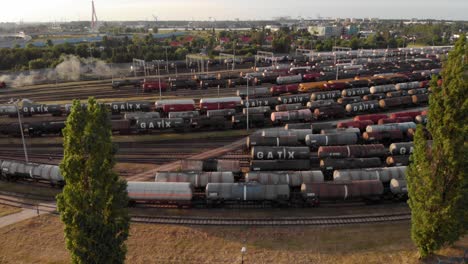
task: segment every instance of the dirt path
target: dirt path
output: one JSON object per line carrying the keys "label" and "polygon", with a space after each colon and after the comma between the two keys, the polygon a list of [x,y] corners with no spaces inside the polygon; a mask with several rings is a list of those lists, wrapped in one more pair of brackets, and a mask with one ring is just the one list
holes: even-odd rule
{"label": "dirt path", "polygon": [[0,228],[19,222],[28,219],[38,216],[38,215],[47,213],[47,212],[35,210],[36,209],[27,209],[25,208],[20,212],[0,217]]}

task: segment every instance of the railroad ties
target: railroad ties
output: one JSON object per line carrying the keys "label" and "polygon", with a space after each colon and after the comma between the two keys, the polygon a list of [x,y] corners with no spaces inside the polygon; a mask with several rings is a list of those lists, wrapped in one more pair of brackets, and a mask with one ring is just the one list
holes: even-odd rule
{"label": "railroad ties", "polygon": [[302,226],[306,225],[311,226],[330,226],[354,224],[375,223],[411,220],[411,213],[397,213],[395,214],[381,214],[359,215],[325,217],[304,217],[296,218],[256,219],[234,218],[215,218],[175,217],[162,217],[134,216],[131,218],[132,222],[158,224],[194,225],[234,226]]}

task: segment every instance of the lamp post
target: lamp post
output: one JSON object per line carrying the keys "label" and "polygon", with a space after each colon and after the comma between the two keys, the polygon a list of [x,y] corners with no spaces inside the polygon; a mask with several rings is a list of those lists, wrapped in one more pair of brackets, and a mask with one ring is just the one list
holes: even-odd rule
{"label": "lamp post", "polygon": [[18,103],[19,99],[18,99],[13,102],[15,105],[17,112],[19,124],[22,140],[23,147],[25,158],[26,163],[29,163],[28,155],[27,153],[25,141],[24,135],[23,128],[21,120],[21,115],[20,115]]}
{"label": "lamp post", "polygon": [[246,247],[242,247],[241,250],[241,263],[244,264],[244,254],[245,254],[247,250],[246,251]]}
{"label": "lamp post", "polygon": [[335,52],[335,60],[336,74],[336,80],[338,80],[339,68],[338,70],[337,60],[337,56]]}
{"label": "lamp post", "polygon": [[168,53],[167,52],[168,46],[164,46],[165,50],[165,53],[166,57],[165,55],[166,59],[166,72],[169,73],[169,69],[168,65],[169,67],[168,62]]}
{"label": "lamp post", "polygon": [[160,63],[165,61],[161,60],[154,60],[156,61],[152,61],[157,63],[157,69],[159,88],[159,98],[161,101],[162,95],[161,81],[160,68]]}
{"label": "lamp post", "polygon": [[245,103],[246,109],[246,115],[247,113],[246,122],[246,130],[249,131],[249,104],[250,106],[249,99],[249,82],[251,77],[248,75],[246,75],[247,85],[246,90],[247,88],[247,93],[246,100],[247,102]]}

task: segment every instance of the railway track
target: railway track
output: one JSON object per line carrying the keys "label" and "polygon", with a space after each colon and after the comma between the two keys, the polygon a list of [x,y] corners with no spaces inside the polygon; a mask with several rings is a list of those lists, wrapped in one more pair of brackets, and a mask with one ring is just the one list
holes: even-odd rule
{"label": "railway track", "polygon": [[[123,87],[115,89],[112,88],[110,80],[105,81],[93,82],[86,81],[82,82],[53,84],[47,85],[34,86],[23,88],[7,89],[0,93],[0,102],[4,101],[6,102],[11,98],[27,98],[36,101],[62,101],[69,100],[70,102],[74,99],[87,99],[90,95],[98,99],[124,98],[135,97],[143,99],[148,99],[150,98],[155,100],[158,96],[158,90],[153,93],[144,93],[141,88],[127,87]],[[163,93],[164,98],[205,97],[214,97],[218,95],[217,88],[213,88],[192,90],[188,89],[180,89],[176,91],[167,91]],[[220,96],[234,95],[237,89],[243,86],[232,88],[222,88],[218,91]],[[209,72],[208,74],[213,74],[231,72],[233,71],[222,70]],[[235,73],[244,72],[249,69],[236,69]],[[186,73],[189,75],[193,75],[193,73]]]}
{"label": "railway track", "polygon": [[[161,224],[180,225],[226,226],[330,226],[356,224],[368,224],[399,221],[407,221],[411,219],[411,213],[397,212],[399,213],[368,214],[350,215],[328,216],[305,217],[253,218],[212,217],[166,216],[144,216],[131,214],[131,221],[135,223]],[[36,209],[40,211],[54,214],[58,214],[55,203],[49,200],[44,200],[40,198],[33,198],[13,193],[4,192],[0,192],[0,204],[23,208]],[[25,199],[29,199],[27,202]]]}

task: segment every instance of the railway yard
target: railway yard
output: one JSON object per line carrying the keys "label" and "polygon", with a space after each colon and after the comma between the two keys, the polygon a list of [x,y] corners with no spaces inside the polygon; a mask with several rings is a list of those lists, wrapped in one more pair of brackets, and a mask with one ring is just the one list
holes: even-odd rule
{"label": "railway yard", "polygon": [[[116,171],[128,181],[128,191],[135,213],[132,219],[136,222],[202,225],[326,225],[407,220],[411,216],[404,202],[406,198],[405,170],[412,150],[412,138],[417,124],[426,124],[429,80],[438,74],[441,66],[438,58],[448,53],[449,47],[413,48],[408,59],[408,50],[385,50],[318,53],[310,57],[281,58],[242,65],[235,71],[218,70],[211,73],[161,76],[163,85],[149,80],[138,80],[126,86],[114,85],[108,80],[33,85],[24,87],[11,87],[0,90],[0,161],[2,179],[45,187],[51,184],[56,187],[65,184],[57,168],[63,156],[61,132],[72,101],[79,98],[82,103],[91,95],[110,109],[114,143],[118,146]],[[252,219],[239,217],[237,213],[222,213],[210,207],[230,208],[235,212],[240,211],[249,216],[253,209],[259,209]],[[25,143],[30,163],[25,163],[21,134],[25,134]],[[154,207],[167,209],[155,217],[149,210]],[[17,105],[8,103],[13,99],[24,99]],[[277,206],[285,210],[275,216]],[[2,203],[18,203],[3,198]],[[173,208],[193,208],[182,211]],[[20,129],[18,115],[23,121]]]}

